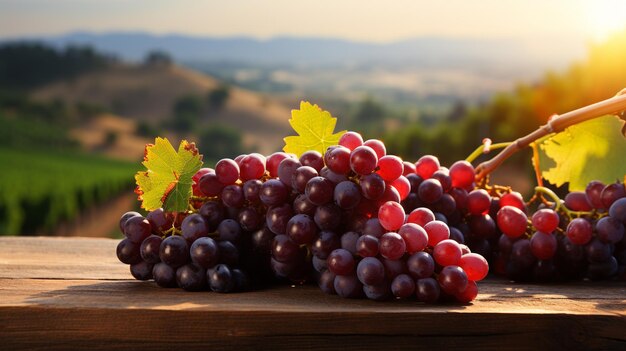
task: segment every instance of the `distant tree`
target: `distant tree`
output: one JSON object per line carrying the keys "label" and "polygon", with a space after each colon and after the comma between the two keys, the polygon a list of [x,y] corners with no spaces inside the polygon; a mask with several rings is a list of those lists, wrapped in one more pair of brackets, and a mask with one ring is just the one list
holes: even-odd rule
{"label": "distant tree", "polygon": [[212,161],[227,157],[233,157],[244,152],[242,142],[242,135],[238,130],[224,125],[214,124],[203,130],[199,136],[199,143],[201,151],[204,156],[205,161]]}
{"label": "distant tree", "polygon": [[115,145],[119,138],[119,136],[117,132],[112,130],[108,130],[105,135],[105,139],[103,143],[103,146],[108,147]]}
{"label": "distant tree", "polygon": [[157,66],[170,66],[173,62],[173,60],[169,53],[159,50],[150,51],[146,56],[144,60],[144,65]]}
{"label": "distant tree", "polygon": [[386,112],[384,106],[380,103],[376,101],[372,98],[368,96],[364,100],[359,103],[353,116],[353,122],[357,126],[363,126],[368,129],[374,126],[380,126],[383,124]]}
{"label": "distant tree", "polygon": [[139,136],[152,138],[157,136],[161,134],[161,131],[157,128],[145,121],[139,121],[137,124],[135,131],[135,134]]}
{"label": "distant tree", "polygon": [[204,109],[204,105],[202,100],[200,97],[193,95],[188,95],[182,97],[176,101],[173,107],[173,116],[168,126],[178,132],[190,132],[196,125],[198,120],[199,120]]}
{"label": "distant tree", "polygon": [[230,95],[230,87],[224,84],[209,92],[207,101],[209,106],[214,109],[220,109],[224,106]]}

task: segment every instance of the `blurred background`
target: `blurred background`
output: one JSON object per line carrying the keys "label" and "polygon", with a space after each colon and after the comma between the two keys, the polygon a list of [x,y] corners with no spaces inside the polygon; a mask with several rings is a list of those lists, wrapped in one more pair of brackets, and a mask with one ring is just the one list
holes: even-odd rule
{"label": "blurred background", "polygon": [[[253,151],[268,154],[283,148],[283,137],[290,134],[289,112],[305,99],[318,104],[338,118],[338,128],[354,130],[386,142],[389,151],[413,162],[425,154],[435,154],[446,166],[469,155],[488,136],[495,142],[511,141],[536,129],[553,113],[561,113],[610,97],[626,86],[626,2],[605,0],[505,1],[320,1],[70,0],[0,0],[0,235],[67,235],[120,237],[116,226],[122,212],[139,208],[132,190],[145,145],[158,135],[168,137],[175,145],[183,137],[197,142],[209,166],[219,159]],[[497,181],[526,194],[534,185],[528,154],[522,152],[496,171]]]}

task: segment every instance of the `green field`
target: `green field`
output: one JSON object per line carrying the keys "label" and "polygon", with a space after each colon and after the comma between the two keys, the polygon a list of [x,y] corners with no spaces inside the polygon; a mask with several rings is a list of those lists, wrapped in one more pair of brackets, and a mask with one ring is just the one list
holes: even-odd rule
{"label": "green field", "polygon": [[74,218],[82,210],[90,206],[104,201],[123,192],[131,191],[134,183],[133,175],[140,166],[139,164],[114,160],[72,152],[24,151],[0,147],[0,235],[11,235],[50,232],[62,221]]}

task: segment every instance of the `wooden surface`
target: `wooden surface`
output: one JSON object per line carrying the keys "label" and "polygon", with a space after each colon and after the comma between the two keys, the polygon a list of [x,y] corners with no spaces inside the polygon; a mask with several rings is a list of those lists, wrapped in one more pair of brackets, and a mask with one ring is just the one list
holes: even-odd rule
{"label": "wooden surface", "polygon": [[279,287],[263,291],[235,294],[220,294],[209,292],[188,293],[178,289],[161,289],[151,282],[134,281],[125,264],[118,262],[115,253],[117,241],[106,239],[1,237],[0,242],[0,350],[29,349],[88,349],[92,350],[135,349],[157,350],[186,349],[218,350],[223,349],[315,350],[322,349],[445,349],[562,349],[575,350],[598,349],[626,349],[626,284],[622,282],[582,283],[563,285],[524,285],[493,279],[480,283],[478,300],[469,305],[426,305],[411,301],[376,302],[365,300],[349,300],[323,294],[315,286]]}

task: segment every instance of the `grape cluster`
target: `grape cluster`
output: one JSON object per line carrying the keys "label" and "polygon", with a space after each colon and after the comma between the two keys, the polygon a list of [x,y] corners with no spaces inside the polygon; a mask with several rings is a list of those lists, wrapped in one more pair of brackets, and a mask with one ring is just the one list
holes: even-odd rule
{"label": "grape cluster", "polygon": [[591,181],[584,192],[578,191],[568,193],[562,203],[541,203],[533,214],[528,218],[525,206],[504,206],[497,212],[497,226],[502,233],[494,250],[494,255],[496,271],[516,280],[554,281],[588,278],[594,280],[610,279],[616,277],[625,278],[626,262],[626,239],[625,235],[626,215],[626,192],[623,183],[604,184],[598,181]]}
{"label": "grape cluster", "polygon": [[[194,175],[193,195],[188,212],[175,215],[159,209],[151,212],[145,218],[135,212],[126,213],[120,220],[120,227],[126,238],[117,246],[119,260],[130,265],[133,276],[141,280],[154,279],[160,287],[178,287],[192,291],[209,289],[219,292],[239,291],[280,280],[298,283],[316,280],[324,292],[352,298],[365,296],[374,300],[412,297],[428,303],[449,299],[468,302],[477,296],[476,281],[483,279],[488,271],[487,261],[464,245],[462,232],[448,224],[448,217],[462,219],[455,196],[473,187],[474,171],[469,163],[454,167],[449,171],[432,156],[424,156],[416,163],[404,162],[397,156],[387,155],[385,145],[379,140],[364,140],[357,132],[346,132],[337,145],[329,147],[323,155],[316,151],[307,151],[299,157],[281,152],[266,157],[255,153],[218,161],[214,169],[203,168]],[[425,203],[405,212],[407,205]]]}

